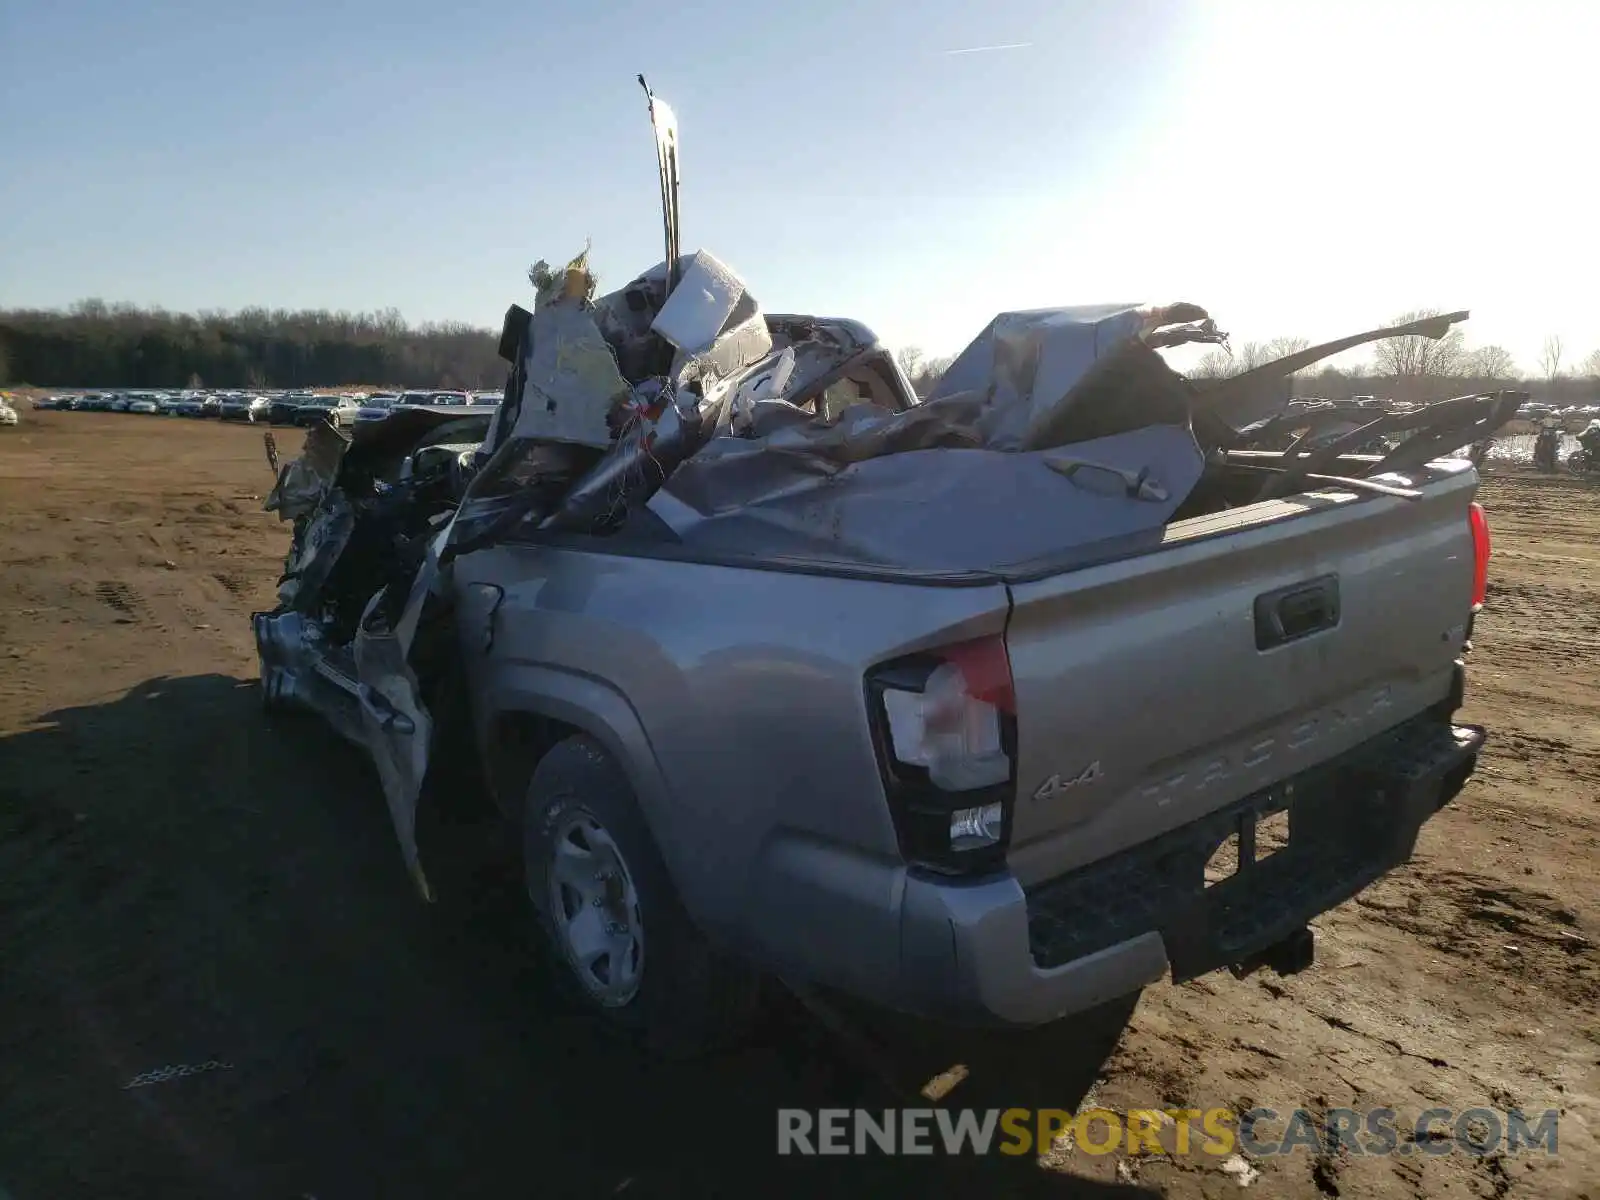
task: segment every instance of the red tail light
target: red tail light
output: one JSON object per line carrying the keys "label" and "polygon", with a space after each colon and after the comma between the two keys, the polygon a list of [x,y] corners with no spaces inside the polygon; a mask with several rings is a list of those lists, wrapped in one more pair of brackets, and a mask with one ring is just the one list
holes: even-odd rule
{"label": "red tail light", "polygon": [[1010,830],[1010,816],[1015,787],[1016,705],[1008,653],[1003,639],[995,636],[949,645],[876,666],[866,674],[868,713],[894,823],[907,861],[943,872],[969,873],[992,869],[1003,861]]}
{"label": "red tail light", "polygon": [[1473,501],[1469,507],[1469,519],[1473,546],[1474,566],[1472,602],[1472,611],[1477,612],[1482,606],[1486,597],[1488,569],[1491,552],[1491,539],[1485,513],[1481,505]]}
{"label": "red tail light", "polygon": [[950,645],[939,651],[939,656],[956,665],[964,681],[967,694],[979,701],[993,706],[1003,712],[1014,714],[1016,710],[1012,676],[1008,653],[1004,640],[997,636]]}

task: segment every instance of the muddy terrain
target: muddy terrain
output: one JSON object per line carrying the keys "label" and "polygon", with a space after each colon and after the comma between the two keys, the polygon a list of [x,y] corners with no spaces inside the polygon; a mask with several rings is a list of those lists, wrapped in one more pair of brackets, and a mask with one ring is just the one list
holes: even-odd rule
{"label": "muddy terrain", "polygon": [[[375,781],[358,755],[311,722],[260,716],[248,614],[270,606],[287,533],[259,504],[271,481],[257,429],[167,418],[28,411],[0,436],[0,1197],[396,1197],[846,1195],[1239,1195],[1279,1197],[1600,1197],[1600,641],[1600,487],[1492,469],[1483,492],[1496,547],[1488,607],[1478,624],[1465,717],[1492,729],[1484,766],[1456,803],[1427,826],[1413,863],[1317,924],[1318,964],[1295,978],[1221,976],[1148,990],[1130,1016],[1125,1007],[1023,1037],[950,1033],[879,1014],[816,1013],[777,993],[747,1046],[690,1066],[655,1063],[608,1041],[556,998],[518,910],[516,866],[494,821],[458,815],[423,830],[442,900],[428,908],[411,892]],[[1294,1155],[1227,1172],[1218,1157],[1098,1155],[1058,1146],[1045,1161],[778,1160],[775,1108],[892,1104],[956,1062],[970,1072],[945,1103],[1037,1107],[1391,1107],[1410,1117],[1432,1106],[1561,1109],[1558,1156]],[[281,450],[292,454],[301,435],[277,430]]]}

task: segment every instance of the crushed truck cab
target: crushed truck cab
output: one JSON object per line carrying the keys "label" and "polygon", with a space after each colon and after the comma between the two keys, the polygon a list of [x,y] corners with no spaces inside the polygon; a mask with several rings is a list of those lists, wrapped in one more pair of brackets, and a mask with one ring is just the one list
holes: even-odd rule
{"label": "crushed truck cab", "polygon": [[373,757],[406,863],[424,897],[434,895],[415,828],[432,780],[466,762],[486,784],[522,848],[531,912],[576,995],[655,1044],[698,1043],[729,1029],[764,973],[940,1018],[1025,1025],[1049,1022],[1169,977],[1310,965],[1309,922],[1407,860],[1422,824],[1465,785],[1486,735],[1457,721],[1473,615],[1483,600],[1489,548],[1473,466],[1447,454],[1493,433],[1525,398],[1514,391],[1460,397],[1399,412],[1288,406],[1283,381],[1310,360],[1384,337],[1441,337],[1463,313],[1357,334],[1205,388],[1166,364],[1167,347],[1226,339],[1197,305],[1109,305],[999,314],[920,403],[872,331],[854,320],[767,314],[737,273],[708,252],[679,253],[676,121],[653,95],[668,257],[615,292],[597,297],[586,256],[532,269],[533,308],[511,307],[500,345],[511,367],[502,403],[485,409],[397,410],[385,421],[314,429],[267,501],[295,529],[277,609],[254,616],[267,705],[315,710]]}

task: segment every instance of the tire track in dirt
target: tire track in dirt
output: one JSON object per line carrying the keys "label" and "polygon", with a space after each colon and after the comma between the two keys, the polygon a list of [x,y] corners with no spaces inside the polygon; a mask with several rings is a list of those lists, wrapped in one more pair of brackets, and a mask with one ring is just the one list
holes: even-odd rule
{"label": "tire track in dirt", "polygon": [[245,599],[250,589],[250,581],[240,574],[223,572],[224,573],[214,573],[212,577],[235,599]]}
{"label": "tire track in dirt", "polygon": [[[1507,728],[1495,731],[1486,760],[1478,769],[1489,779],[1523,779],[1534,784],[1552,771],[1585,784],[1592,798],[1600,798],[1600,749],[1591,750],[1565,739]],[[1538,805],[1540,813],[1549,813],[1549,805]]]}
{"label": "tire track in dirt", "polygon": [[107,580],[95,585],[94,592],[99,600],[118,614],[118,622],[130,622],[148,615],[148,607],[142,594],[130,584],[119,580]]}
{"label": "tire track in dirt", "polygon": [[[1580,662],[1600,662],[1600,589],[1578,588],[1547,583],[1519,582],[1491,584],[1486,596],[1486,609],[1492,609],[1493,615],[1485,624],[1495,632],[1499,644],[1532,645],[1547,655],[1566,654],[1572,657],[1575,670]],[[1564,617],[1557,628],[1549,617],[1552,612],[1561,612]]]}
{"label": "tire track in dirt", "polygon": [[1600,1005],[1600,956],[1593,937],[1582,929],[1577,912],[1548,894],[1471,872],[1433,869],[1415,863],[1410,871],[1386,878],[1353,902],[1365,915],[1408,934],[1440,953],[1485,964],[1550,990],[1575,1005]]}

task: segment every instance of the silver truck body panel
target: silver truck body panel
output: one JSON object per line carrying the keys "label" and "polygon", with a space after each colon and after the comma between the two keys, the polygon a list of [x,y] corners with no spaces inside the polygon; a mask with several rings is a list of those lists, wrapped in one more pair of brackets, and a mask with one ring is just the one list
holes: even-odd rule
{"label": "silver truck body panel", "polygon": [[[1234,529],[1187,545],[1180,525],[1164,551],[1016,585],[1008,633],[1019,714],[1019,788],[1010,862],[1025,885],[1071,870],[1335,756],[1445,698],[1466,636],[1473,558],[1467,511],[1476,479],[1464,462],[1427,487],[1419,502],[1315,492],[1295,499],[1301,516],[1251,525],[1248,509],[1234,510]],[[1273,649],[1258,650],[1253,607],[1257,595],[1331,575],[1340,601],[1337,626]],[[1098,779],[1075,788],[1038,796],[1052,777],[1073,778],[1096,764]]]}
{"label": "silver truck body panel", "polygon": [[549,713],[616,744],[641,744],[660,774],[661,794],[640,793],[646,814],[691,913],[708,926],[739,933],[766,841],[796,835],[895,862],[898,852],[865,719],[864,671],[888,656],[1003,630],[1008,601],[1003,586],[929,587],[768,570],[737,569],[667,559],[508,543],[461,557],[453,565],[458,596],[495,588],[492,648],[484,654],[483,606],[460,603],[461,638],[470,691],[485,698],[476,714],[485,739],[502,713],[554,691],[581,707],[583,695],[594,699],[594,721]]}
{"label": "silver truck body panel", "polygon": [[[1069,964],[1042,966],[1029,954],[1026,889],[1176,827],[1365,742],[1446,698],[1465,634],[1472,565],[1466,510],[1476,476],[1447,466],[1433,471],[1419,503],[1345,493],[1311,494],[1172,527],[1158,547],[1110,563],[1010,582],[962,577],[939,586],[759,567],[736,568],[628,552],[594,538],[596,553],[532,541],[473,552],[454,563],[460,633],[482,743],[506,713],[536,712],[592,733],[625,763],[688,911],[708,933],[766,966],[908,1009],[1024,1023],[1049,1020],[1157,979],[1168,969],[1161,937],[1148,932]],[[1003,631],[1010,650],[1019,719],[1018,786],[1011,853],[1004,872],[970,881],[930,877],[901,860],[867,726],[862,678],[871,666],[913,651]],[[1254,644],[1252,601],[1258,594],[1330,571],[1339,575],[1343,605],[1337,627],[1263,653]],[[1035,800],[1039,784],[1099,764],[1093,782]]]}

